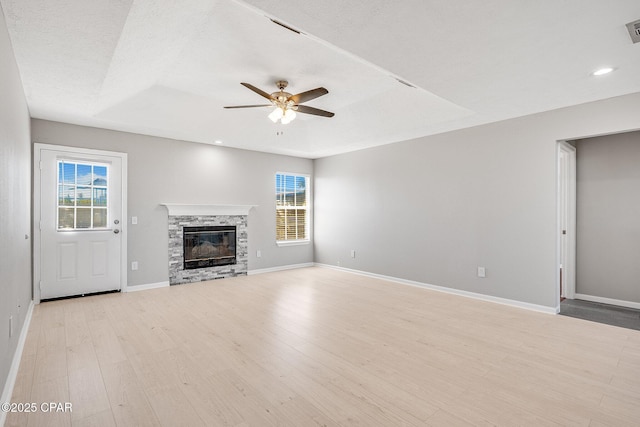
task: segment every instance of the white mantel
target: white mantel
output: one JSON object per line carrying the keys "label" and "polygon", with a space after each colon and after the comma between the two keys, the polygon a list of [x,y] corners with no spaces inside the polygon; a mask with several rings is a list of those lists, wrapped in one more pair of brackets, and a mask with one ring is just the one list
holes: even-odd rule
{"label": "white mantel", "polygon": [[200,205],[196,204],[186,204],[160,203],[167,208],[169,216],[207,215],[248,215],[250,209],[258,205],[241,205],[213,204]]}

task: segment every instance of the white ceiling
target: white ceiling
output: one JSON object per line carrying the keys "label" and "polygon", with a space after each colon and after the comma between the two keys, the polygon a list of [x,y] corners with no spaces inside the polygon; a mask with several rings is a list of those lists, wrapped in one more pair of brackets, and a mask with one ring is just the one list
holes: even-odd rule
{"label": "white ceiling", "polygon": [[[370,147],[640,91],[640,44],[632,44],[624,24],[640,18],[639,0],[567,0],[563,1],[497,0],[358,0],[242,0],[1,0],[32,117],[205,143],[221,140],[226,146],[313,158]],[[276,91],[275,80],[289,80],[288,92],[296,93],[322,86],[330,93],[305,104],[337,113],[331,119],[301,114],[289,125],[273,124],[267,117],[270,109],[223,110],[224,105],[263,104],[264,99],[239,84],[246,81],[268,92]],[[617,71],[597,78],[589,73],[603,66],[614,66]],[[303,32],[299,36],[271,22],[271,17]],[[397,78],[415,85],[415,89],[397,82]]]}

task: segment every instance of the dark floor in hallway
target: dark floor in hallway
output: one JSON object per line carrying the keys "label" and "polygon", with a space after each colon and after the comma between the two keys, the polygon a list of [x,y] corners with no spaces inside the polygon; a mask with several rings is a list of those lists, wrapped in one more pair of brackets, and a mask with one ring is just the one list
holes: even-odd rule
{"label": "dark floor in hallway", "polygon": [[640,330],[640,310],[599,303],[580,300],[574,300],[566,299],[561,302],[560,314],[568,316],[587,320],[626,328],[631,329]]}

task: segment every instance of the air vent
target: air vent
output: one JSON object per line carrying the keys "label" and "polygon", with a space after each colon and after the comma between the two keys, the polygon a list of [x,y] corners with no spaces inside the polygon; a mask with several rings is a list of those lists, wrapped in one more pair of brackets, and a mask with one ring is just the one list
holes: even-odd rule
{"label": "air vent", "polygon": [[626,25],[633,43],[637,43],[640,42],[640,19],[627,24]]}
{"label": "air vent", "polygon": [[409,87],[414,88],[415,88],[415,86],[403,80],[396,78],[397,81],[402,84]]}
{"label": "air vent", "polygon": [[301,32],[300,31],[290,27],[276,20],[270,18],[271,21],[276,24],[284,28],[297,34],[301,34]]}

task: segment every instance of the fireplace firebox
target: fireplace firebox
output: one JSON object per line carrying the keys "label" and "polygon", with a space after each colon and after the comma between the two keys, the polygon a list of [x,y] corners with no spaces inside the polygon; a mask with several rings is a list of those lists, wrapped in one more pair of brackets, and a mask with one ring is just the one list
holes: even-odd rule
{"label": "fireplace firebox", "polygon": [[236,226],[198,226],[194,227],[183,227],[184,270],[236,264]]}

